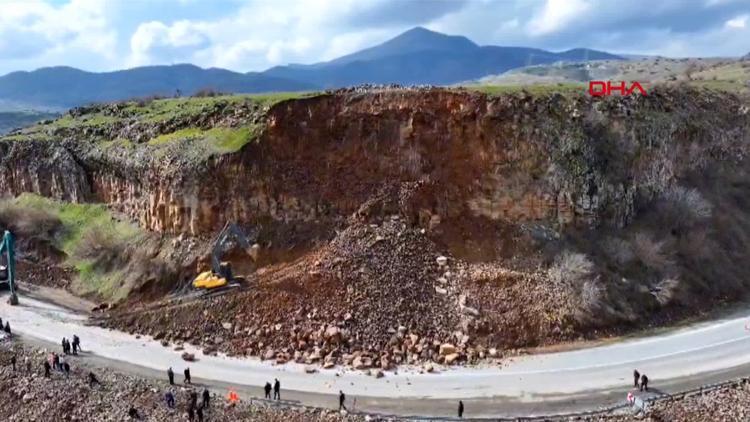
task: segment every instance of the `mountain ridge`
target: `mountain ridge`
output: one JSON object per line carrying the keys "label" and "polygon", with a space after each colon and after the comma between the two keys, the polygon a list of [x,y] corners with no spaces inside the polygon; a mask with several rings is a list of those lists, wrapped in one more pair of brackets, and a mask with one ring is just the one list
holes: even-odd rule
{"label": "mountain ridge", "polygon": [[306,91],[341,87],[366,83],[385,84],[417,84],[448,85],[489,75],[532,64],[543,64],[561,61],[580,61],[623,58],[601,51],[578,48],[557,53],[537,48],[523,47],[481,46],[461,35],[447,35],[416,26],[380,44],[329,61],[310,64],[294,64],[273,67],[261,72],[242,73],[217,67],[203,68],[189,63],[147,66],[104,72],[91,72],[68,66],[45,67],[31,71],[15,71],[0,77],[0,104],[23,104],[35,109],[62,109],[97,102],[107,102],[149,96],[191,95],[204,88],[229,93],[252,93],[277,91]]}

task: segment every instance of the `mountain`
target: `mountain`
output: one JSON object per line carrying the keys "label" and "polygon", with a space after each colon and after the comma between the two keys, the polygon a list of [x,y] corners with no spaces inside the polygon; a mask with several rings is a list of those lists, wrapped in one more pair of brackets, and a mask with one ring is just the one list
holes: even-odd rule
{"label": "mountain", "polygon": [[618,56],[595,50],[575,49],[557,53],[539,49],[520,47],[480,46],[465,37],[447,35],[417,27],[381,44],[330,61],[307,65],[295,64],[275,67],[263,72],[240,73],[216,68],[205,69],[189,64],[143,67],[104,73],[94,73],[68,67],[48,67],[29,72],[14,72],[0,77],[0,111],[11,111],[19,108],[54,111],[93,102],[103,102],[155,95],[172,96],[179,90],[185,96],[207,87],[221,92],[244,93],[313,90],[324,88],[333,88],[366,83],[433,84],[451,84],[501,73],[514,68],[565,61],[569,62],[606,59],[623,59]]}
{"label": "mountain", "polygon": [[56,67],[44,68],[30,72],[14,72],[0,77],[0,100],[11,103],[15,101],[41,108],[70,107],[93,102],[102,102],[154,95],[174,95],[177,90],[188,95],[202,89],[208,88],[223,92],[248,93],[275,91],[297,91],[314,89],[314,86],[304,82],[288,80],[273,76],[256,73],[239,73],[217,68],[205,69],[189,64],[167,66],[151,66],[104,73],[92,73],[68,67]]}
{"label": "mountain", "polygon": [[578,48],[557,53],[539,49],[520,47],[480,46],[465,37],[447,35],[417,27],[379,45],[326,62],[309,65],[298,65],[278,66],[270,69],[262,74],[318,85],[327,88],[366,83],[435,84],[450,84],[500,73],[518,67],[566,61],[580,61],[614,59],[624,58],[601,51]]}

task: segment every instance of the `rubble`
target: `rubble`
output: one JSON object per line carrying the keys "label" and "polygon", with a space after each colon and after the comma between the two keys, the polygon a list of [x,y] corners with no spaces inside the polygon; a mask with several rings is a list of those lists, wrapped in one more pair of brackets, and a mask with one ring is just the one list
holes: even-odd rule
{"label": "rubble", "polygon": [[[2,393],[0,401],[0,420],[9,422],[76,421],[118,422],[129,420],[128,413],[131,406],[137,410],[144,420],[163,422],[187,419],[187,408],[191,387],[175,386],[176,408],[170,410],[164,403],[164,394],[169,387],[166,381],[159,382],[89,366],[85,359],[70,357],[71,373],[69,378],[54,370],[49,379],[43,377],[42,361],[46,353],[16,344],[11,345],[0,345],[0,389]],[[245,396],[236,406],[229,406],[224,399],[225,392],[211,389],[212,401],[208,420],[218,422],[260,422],[273,421],[302,422],[313,421],[317,422],[364,421],[367,416],[351,415],[343,416],[333,410],[298,407],[279,407],[261,402],[249,402]],[[32,372],[28,374],[23,367],[14,373],[8,363],[11,353],[8,347],[12,347],[19,361],[27,357],[33,361]],[[91,387],[88,382],[88,371],[94,371],[101,384]],[[370,416],[368,420],[378,420]]]}

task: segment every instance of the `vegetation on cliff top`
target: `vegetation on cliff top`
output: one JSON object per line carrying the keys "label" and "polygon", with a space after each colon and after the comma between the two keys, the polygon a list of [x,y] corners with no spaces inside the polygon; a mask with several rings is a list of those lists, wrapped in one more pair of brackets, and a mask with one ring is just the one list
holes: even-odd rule
{"label": "vegetation on cliff top", "polygon": [[317,94],[295,92],[291,93],[274,93],[251,95],[222,95],[211,93],[198,97],[165,98],[132,100],[117,103],[76,108],[55,120],[42,122],[14,132],[0,139],[12,141],[33,140],[50,141],[68,139],[81,139],[92,140],[98,143],[118,143],[143,144],[149,147],[159,149],[173,142],[190,140],[186,147],[200,146],[201,153],[216,154],[236,152],[259,135],[263,129],[262,118],[269,108],[284,100],[308,97]]}
{"label": "vegetation on cliff top", "polygon": [[127,267],[112,264],[124,255],[129,246],[144,241],[146,234],[134,224],[116,220],[103,204],[77,204],[57,201],[32,194],[23,194],[15,198],[3,200],[0,204],[0,225],[15,232],[20,241],[36,238],[63,253],[64,264],[76,270],[77,278],[73,280],[71,288],[75,293],[83,295],[94,295],[105,298],[119,299],[127,296],[131,286],[125,283]]}

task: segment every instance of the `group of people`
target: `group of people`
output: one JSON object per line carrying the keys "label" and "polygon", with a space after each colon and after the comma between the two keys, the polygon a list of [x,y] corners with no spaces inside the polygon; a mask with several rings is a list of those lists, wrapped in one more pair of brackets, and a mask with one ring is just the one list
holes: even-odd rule
{"label": "group of people", "polygon": [[[276,400],[280,400],[280,381],[277,379],[274,380],[273,389],[273,399]],[[266,382],[264,389],[265,393],[265,398],[270,400],[271,398],[271,393],[272,387],[270,382]]]}
{"label": "group of people", "polygon": [[[187,384],[191,384],[191,375],[189,367],[188,367],[183,371],[184,377],[184,383]],[[167,372],[169,383],[170,385],[174,385],[174,375],[173,368],[169,367]]]}
{"label": "group of people", "polygon": [[[204,388],[200,405],[198,405],[198,394],[195,390],[191,390],[189,394],[188,410],[188,417],[190,421],[194,421],[197,415],[197,422],[202,422],[204,419],[204,413],[209,410],[210,400],[210,394],[208,389]],[[175,407],[175,394],[171,388],[165,392],[165,401],[168,408],[173,410]]]}
{"label": "group of people", "polygon": [[11,328],[9,322],[10,321],[6,321],[4,327],[3,324],[2,318],[0,318],[0,330],[3,330],[9,337],[11,334]]}
{"label": "group of people", "polygon": [[77,353],[80,349],[80,340],[77,335],[73,335],[72,342],[67,339],[64,336],[61,343],[64,356],[70,354],[77,355]]}
{"label": "group of people", "polygon": [[69,375],[70,371],[70,366],[63,356],[61,356],[54,352],[53,352],[48,355],[48,359],[43,362],[44,370],[44,376],[48,378],[50,377],[50,370],[53,369],[62,372],[67,376]]}
{"label": "group of people", "polygon": [[633,371],[634,383],[634,388],[639,389],[639,391],[648,391],[648,384],[649,380],[645,373],[641,375],[637,369]]}

